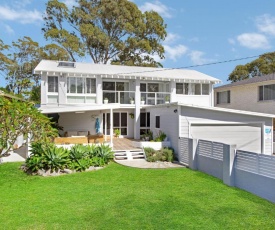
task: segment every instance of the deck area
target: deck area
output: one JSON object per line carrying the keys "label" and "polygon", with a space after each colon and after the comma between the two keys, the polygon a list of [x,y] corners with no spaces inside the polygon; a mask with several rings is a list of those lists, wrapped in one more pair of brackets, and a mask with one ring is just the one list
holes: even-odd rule
{"label": "deck area", "polygon": [[117,151],[118,150],[140,150],[140,148],[134,147],[133,142],[134,141],[140,141],[138,140],[131,139],[125,138],[113,138],[113,150]]}

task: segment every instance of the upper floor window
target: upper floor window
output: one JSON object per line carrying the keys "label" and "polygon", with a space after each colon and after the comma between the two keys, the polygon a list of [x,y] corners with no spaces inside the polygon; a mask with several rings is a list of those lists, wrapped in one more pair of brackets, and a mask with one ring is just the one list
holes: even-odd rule
{"label": "upper floor window", "polygon": [[217,104],[230,103],[230,92],[229,90],[227,91],[221,92],[217,92]]}
{"label": "upper floor window", "polygon": [[103,90],[112,91],[127,91],[129,87],[129,83],[125,82],[103,82]]}
{"label": "upper floor window", "polygon": [[187,83],[176,83],[176,94],[183,94],[188,95],[189,89],[188,91],[189,87],[189,84]]}
{"label": "upper floor window", "polygon": [[176,83],[176,94],[193,95],[209,95],[209,84],[191,83]]}
{"label": "upper floor window", "polygon": [[48,92],[53,92],[57,93],[58,91],[58,76],[48,76]]}
{"label": "upper floor window", "polygon": [[96,93],[96,79],[91,78],[73,77],[68,77],[67,80],[67,93],[71,93],[82,94],[86,93],[89,94]]}
{"label": "upper floor window", "polygon": [[273,84],[269,85],[259,86],[259,101],[270,100],[274,100],[275,98],[275,84]]}

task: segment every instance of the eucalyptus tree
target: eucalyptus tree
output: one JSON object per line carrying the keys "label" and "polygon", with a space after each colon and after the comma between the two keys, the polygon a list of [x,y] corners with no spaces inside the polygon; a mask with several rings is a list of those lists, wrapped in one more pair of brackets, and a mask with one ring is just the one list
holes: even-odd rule
{"label": "eucalyptus tree", "polygon": [[230,73],[228,80],[232,82],[240,81],[249,78],[257,76],[267,75],[268,74],[275,73],[275,52],[271,52],[258,56],[260,57],[256,59],[251,62],[244,65],[240,65],[236,66],[234,70]]}
{"label": "eucalyptus tree", "polygon": [[66,50],[72,60],[75,61],[80,57],[90,56],[94,63],[101,63],[105,64],[109,62],[116,64],[131,65],[156,66],[160,65],[152,57],[157,56],[162,59],[164,58],[164,49],[161,43],[166,38],[166,25],[160,15],[156,12],[152,11],[143,13],[138,8],[135,3],[127,0],[76,0],[77,4],[70,10],[65,3],[57,0],[49,0],[46,5],[46,13],[44,17],[45,24],[43,29],[45,38],[56,43]]}

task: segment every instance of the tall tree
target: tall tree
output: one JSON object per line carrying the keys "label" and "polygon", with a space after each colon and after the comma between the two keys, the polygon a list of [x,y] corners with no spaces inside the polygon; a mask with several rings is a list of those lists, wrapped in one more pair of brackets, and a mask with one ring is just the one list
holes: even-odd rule
{"label": "tall tree", "polygon": [[57,0],[49,0],[46,9],[46,14],[44,18],[45,24],[43,29],[45,38],[50,39],[64,48],[68,53],[74,62],[79,57],[89,55],[95,63],[104,63],[113,62],[113,64],[152,66],[158,66],[158,63],[154,60],[153,55],[156,55],[164,59],[164,49],[160,42],[166,38],[166,26],[161,16],[157,13],[153,11],[142,13],[133,2],[126,0],[77,0],[78,5],[71,10],[63,3]]}
{"label": "tall tree", "polygon": [[38,63],[41,59],[60,60],[69,60],[70,58],[66,51],[61,47],[55,44],[49,44],[44,47],[40,47],[38,43],[34,41],[29,37],[24,37],[12,42],[11,46],[5,45],[1,39],[0,42],[0,72],[4,77],[7,83],[6,89],[11,93],[16,94],[21,94],[28,98],[30,94],[35,101],[40,101],[40,94],[37,90],[40,89],[40,75],[33,75],[33,70]]}
{"label": "tall tree", "polygon": [[240,81],[249,78],[257,76],[267,75],[268,74],[275,73],[275,52],[269,52],[271,53],[266,53],[262,55],[260,55],[260,57],[253,61],[244,65],[239,65],[235,67],[235,68],[229,76],[228,80],[232,82]]}

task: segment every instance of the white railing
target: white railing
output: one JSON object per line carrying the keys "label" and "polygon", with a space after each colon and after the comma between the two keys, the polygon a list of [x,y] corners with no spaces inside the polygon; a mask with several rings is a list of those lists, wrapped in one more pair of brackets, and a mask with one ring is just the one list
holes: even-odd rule
{"label": "white railing", "polygon": [[[108,103],[112,103],[129,104],[135,104],[135,91],[113,91],[103,90],[103,100],[108,99]],[[141,92],[140,103],[142,105],[155,105],[162,104],[170,102],[170,93],[164,92]]]}
{"label": "white railing", "polygon": [[108,103],[112,103],[129,104],[134,104],[135,96],[135,92],[133,91],[113,91],[103,90],[103,100],[108,99]]}
{"label": "white railing", "polygon": [[150,105],[156,105],[160,104],[169,103],[171,98],[170,93],[164,92],[141,92],[141,104]]}

